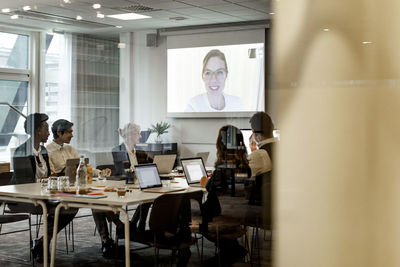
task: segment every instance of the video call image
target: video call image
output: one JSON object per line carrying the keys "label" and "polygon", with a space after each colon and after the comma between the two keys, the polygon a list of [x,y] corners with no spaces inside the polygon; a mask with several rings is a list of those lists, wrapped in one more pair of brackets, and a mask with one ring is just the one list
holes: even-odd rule
{"label": "video call image", "polygon": [[263,102],[264,98],[264,43],[255,43],[249,44],[187,48],[168,49],[168,102],[167,109],[168,113],[209,112],[247,112],[262,111],[264,108]]}

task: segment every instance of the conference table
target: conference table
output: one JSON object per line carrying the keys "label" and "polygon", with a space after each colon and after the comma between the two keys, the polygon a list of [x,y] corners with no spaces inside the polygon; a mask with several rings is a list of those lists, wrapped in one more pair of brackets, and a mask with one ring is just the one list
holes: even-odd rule
{"label": "conference table", "polygon": [[[48,267],[48,253],[47,212],[46,201],[51,200],[60,202],[55,209],[53,237],[52,236],[51,259],[50,266],[54,267],[55,261],[58,221],[61,208],[86,208],[123,213],[125,217],[124,225],[125,235],[125,265],[130,267],[130,240],[129,217],[126,208],[129,206],[153,201],[163,193],[153,193],[143,192],[134,185],[127,185],[129,190],[123,198],[117,196],[117,191],[105,191],[104,188],[115,188],[119,186],[125,186],[125,181],[114,181],[108,180],[104,182],[94,181],[91,187],[93,192],[98,192],[105,195],[78,195],[58,193],[56,194],[51,194],[47,192],[42,192],[39,183],[0,186],[0,200],[26,203],[30,203],[41,206],[43,211],[43,252],[44,266]],[[189,187],[184,179],[180,179],[181,181],[172,185],[174,187],[179,187],[184,189],[175,193],[192,192],[201,190],[201,188]]]}

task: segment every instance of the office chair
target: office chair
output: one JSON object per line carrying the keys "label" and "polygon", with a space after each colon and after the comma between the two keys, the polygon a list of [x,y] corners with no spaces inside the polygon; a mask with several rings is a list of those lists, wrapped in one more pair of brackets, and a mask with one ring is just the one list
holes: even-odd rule
{"label": "office chair", "polygon": [[192,244],[196,243],[196,238],[192,237],[189,225],[191,221],[191,205],[190,200],[193,199],[201,203],[203,193],[201,190],[196,192],[190,192],[166,194],[162,195],[154,200],[153,206],[149,218],[149,230],[142,232],[134,232],[131,237],[131,241],[138,242],[149,246],[154,247],[155,266],[158,264],[159,253],[159,249],[165,249],[172,250],[172,255],[175,256],[175,251],[179,254],[184,255],[183,251],[190,248]]}

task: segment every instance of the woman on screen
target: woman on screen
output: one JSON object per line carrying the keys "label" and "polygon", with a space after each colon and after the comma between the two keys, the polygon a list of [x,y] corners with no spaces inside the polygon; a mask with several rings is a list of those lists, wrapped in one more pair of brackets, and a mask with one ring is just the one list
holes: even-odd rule
{"label": "woman on screen", "polygon": [[203,60],[202,78],[207,92],[196,96],[189,100],[186,107],[185,112],[203,112],[226,111],[244,111],[244,106],[241,99],[237,97],[223,93],[228,73],[228,68],[225,56],[220,50],[216,49],[209,51]]}

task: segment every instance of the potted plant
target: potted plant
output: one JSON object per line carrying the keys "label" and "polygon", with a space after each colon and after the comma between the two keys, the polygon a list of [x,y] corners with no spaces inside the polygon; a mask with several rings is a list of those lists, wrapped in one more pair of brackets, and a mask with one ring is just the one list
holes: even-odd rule
{"label": "potted plant", "polygon": [[169,123],[161,121],[162,122],[156,123],[154,126],[152,123],[151,128],[147,129],[151,132],[149,133],[156,133],[157,135],[156,139],[156,143],[160,143],[162,142],[161,135],[165,133],[168,133],[167,129],[168,130],[171,126]]}

